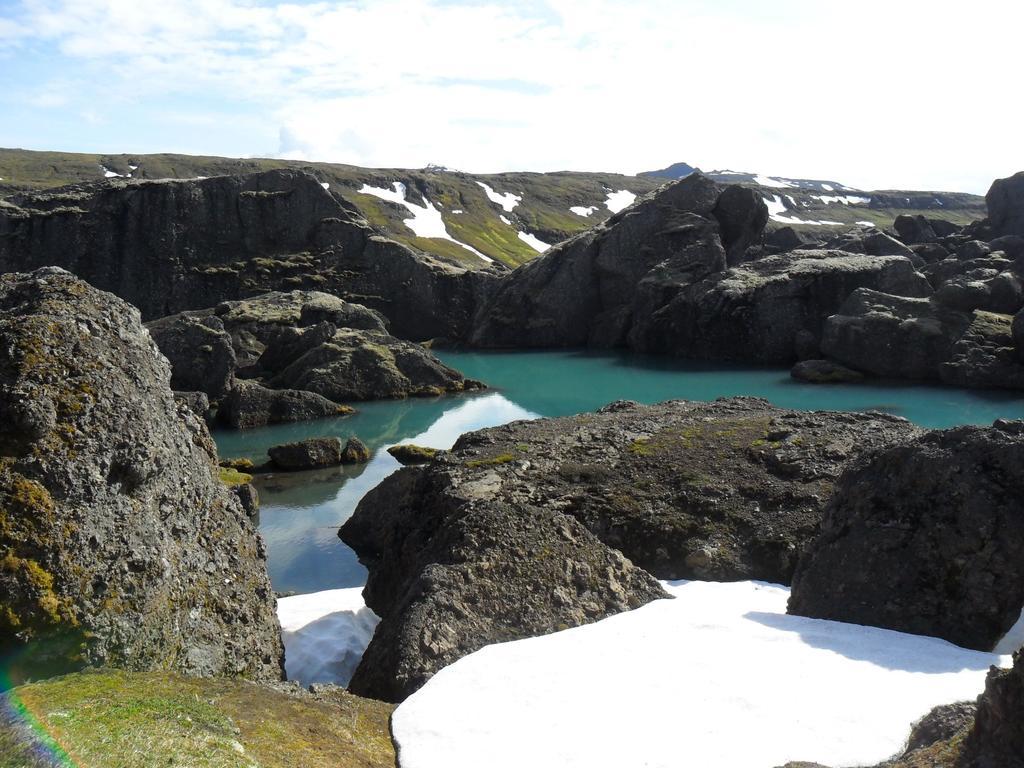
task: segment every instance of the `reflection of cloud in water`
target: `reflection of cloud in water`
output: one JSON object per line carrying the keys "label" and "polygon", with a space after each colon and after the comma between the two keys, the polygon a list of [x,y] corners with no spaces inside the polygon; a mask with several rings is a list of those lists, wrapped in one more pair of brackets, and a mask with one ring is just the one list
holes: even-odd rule
{"label": "reflection of cloud in water", "polygon": [[512,402],[498,392],[481,397],[477,397],[447,411],[425,431],[400,442],[411,443],[436,448],[449,449],[463,433],[484,428],[496,426],[519,420],[529,420],[539,418],[539,414],[531,412]]}
{"label": "reflection of cloud in water", "polygon": [[[271,576],[275,589],[305,592],[333,587],[352,586],[364,583],[365,573],[354,553],[337,538],[337,528],[351,516],[362,497],[401,466],[386,450],[376,450],[368,464],[358,468],[279,474],[259,481],[262,502],[260,528],[267,543]],[[461,401],[440,414],[425,431],[394,435],[395,440],[448,449],[465,432],[537,416],[497,393]],[[422,431],[422,423],[414,426]]]}

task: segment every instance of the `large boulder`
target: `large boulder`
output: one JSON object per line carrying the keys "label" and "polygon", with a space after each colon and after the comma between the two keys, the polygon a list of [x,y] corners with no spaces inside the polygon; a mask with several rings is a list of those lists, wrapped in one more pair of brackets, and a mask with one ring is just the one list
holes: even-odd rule
{"label": "large boulder", "polygon": [[591,622],[668,596],[654,578],[599,541],[572,517],[539,505],[506,503],[502,498],[502,482],[496,472],[483,469],[472,482],[452,486],[445,474],[410,466],[399,471],[367,495],[341,531],[342,538],[357,551],[370,570],[364,594],[367,603],[382,619],[348,687],[354,693],[388,701],[400,701],[423,685],[435,672],[485,645],[544,634]]}
{"label": "large boulder", "polygon": [[171,388],[180,392],[204,392],[212,401],[217,401],[232,388],[237,363],[231,337],[225,330],[222,321],[215,316],[194,316],[184,313],[175,315],[147,324],[147,328],[160,350],[171,364]]}
{"label": "large boulder", "polygon": [[496,271],[467,269],[437,260],[380,236],[345,200],[324,189],[314,175],[296,170],[274,170],[250,175],[162,181],[118,180],[13,196],[0,209],[0,272],[31,269],[52,264],[65,267],[100,288],[111,291],[139,307],[147,320],[265,292],[295,288],[318,289],[353,299],[383,312],[390,319],[392,332],[404,338],[460,337],[466,333],[474,313],[497,279]]}
{"label": "large boulder", "polygon": [[960,227],[944,220],[925,216],[918,214],[914,215],[900,214],[895,218],[893,226],[901,241],[907,245],[932,243],[939,239],[952,235],[959,231]]}
{"label": "large boulder", "polygon": [[429,350],[417,343],[402,341],[383,332],[340,329],[326,341],[314,347],[269,379],[270,386],[298,389],[314,392],[334,401],[344,401],[438,395],[449,392],[460,392],[468,386],[462,374],[440,362]]}
{"label": "large boulder", "polygon": [[1010,177],[994,181],[985,197],[988,210],[988,221],[996,237],[1011,235],[1024,236],[1024,170]]}
{"label": "large boulder", "polygon": [[239,676],[272,681],[281,677],[282,649],[262,540],[234,495],[217,479],[216,450],[202,421],[171,394],[169,366],[140,322],[139,312],[120,299],[97,290],[60,269],[46,267],[31,274],[0,275],[0,645],[6,658],[15,659],[15,676],[39,675],[90,664],[135,669],[174,669],[193,674]]}
{"label": "large boulder", "polygon": [[833,316],[825,322],[820,351],[839,362],[852,368],[884,377],[939,380],[943,363],[951,359],[954,345],[963,335],[971,322],[969,314],[949,309],[930,299],[899,296],[876,290],[864,288],[854,291]]}
{"label": "large boulder", "polygon": [[949,361],[940,366],[940,377],[946,383],[963,387],[996,388],[1016,390],[1024,390],[1024,367],[1015,347],[1011,329],[1013,318],[1010,316],[975,310],[971,317],[971,322],[960,338],[952,347]]}
{"label": "large boulder", "polygon": [[963,647],[989,651],[1018,620],[1024,603],[1024,504],[1024,422],[997,422],[992,428],[964,427],[931,433],[864,458],[842,474],[825,514],[821,531],[799,563],[788,608],[793,614],[889,628],[910,633],[941,637]]}
{"label": "large boulder", "polygon": [[254,381],[238,380],[217,411],[218,419],[228,427],[244,429],[280,423],[286,423],[352,414],[352,408],[334,402],[314,392],[290,389],[269,389]]}
{"label": "large boulder", "polygon": [[487,347],[552,347],[583,346],[612,347],[624,344],[631,329],[662,307],[680,288],[726,268],[728,261],[739,262],[747,246],[760,236],[768,211],[758,196],[748,191],[732,191],[722,199],[723,189],[698,172],[645,197],[597,227],[560,244],[504,278],[477,318],[471,338],[475,345]]}
{"label": "large boulder", "polygon": [[834,251],[803,250],[759,259],[680,290],[672,300],[631,333],[632,346],[643,351],[703,359],[724,359],[765,363],[784,364],[818,354],[823,324],[855,290],[868,288],[893,294],[916,297],[928,295],[932,290],[926,280],[905,257],[860,255]]}
{"label": "large boulder", "polygon": [[307,439],[291,443],[274,446],[268,449],[268,454],[274,465],[283,470],[304,470],[338,466],[344,464],[355,464],[366,463],[370,457],[369,450],[358,438],[352,437],[343,443],[341,439],[336,437],[320,437]]}

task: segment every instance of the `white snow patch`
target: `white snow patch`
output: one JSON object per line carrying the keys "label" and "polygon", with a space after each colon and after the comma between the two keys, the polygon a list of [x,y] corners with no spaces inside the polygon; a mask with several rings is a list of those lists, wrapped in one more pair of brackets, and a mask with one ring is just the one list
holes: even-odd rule
{"label": "white snow patch", "polygon": [[871,198],[851,195],[841,196],[815,195],[810,195],[825,204],[841,203],[845,205],[850,205],[867,204],[871,202]]}
{"label": "white snow patch", "polygon": [[542,253],[548,249],[550,245],[542,241],[534,235],[530,233],[519,231],[521,232],[517,232],[517,237],[539,253]]}
{"label": "white snow patch", "polygon": [[494,203],[500,206],[507,212],[511,212],[521,201],[523,198],[512,193],[500,194],[494,191],[491,187],[484,183],[478,181],[477,184],[483,188],[488,198]]}
{"label": "white snow patch", "polygon": [[358,191],[363,194],[369,194],[403,206],[413,214],[413,218],[402,221],[418,237],[443,239],[456,243],[487,263],[494,263],[492,259],[474,248],[453,238],[447,231],[441,213],[432,203],[422,196],[423,207],[405,199],[407,187],[402,182],[393,182],[393,190],[375,187],[365,184]]}
{"label": "white snow patch", "polygon": [[453,209],[452,212],[454,214],[463,214],[465,210],[461,209]]}
{"label": "white snow patch", "polygon": [[320,183],[323,189],[328,190],[330,186],[331,185],[327,182],[322,182]]}
{"label": "white snow patch", "polygon": [[1001,654],[1011,654],[1024,646],[1024,606],[1017,621],[995,647],[994,652]]}
{"label": "white snow patch", "polygon": [[771,220],[779,223],[821,226],[841,226],[841,222],[825,220],[806,220],[793,216],[785,216],[781,214],[788,209],[780,195],[762,196],[769,211],[769,216]]}
{"label": "white snow patch", "polygon": [[361,587],[325,591],[278,599],[277,608],[286,655],[286,672],[289,680],[295,680],[305,686],[315,683],[332,683],[343,686],[347,685],[373,634],[379,619],[373,611],[364,605]]}
{"label": "white snow patch", "polygon": [[874,227],[876,226],[874,222],[868,221],[857,221],[856,223],[861,226],[868,227]]}
{"label": "white snow patch", "polygon": [[507,217],[502,214],[499,214],[499,218],[504,224],[509,225],[511,226],[511,222]]}
{"label": "white snow patch", "polygon": [[771,177],[756,175],[753,180],[756,183],[762,186],[777,188],[790,188],[798,186],[787,181]]}
{"label": "white snow patch", "polygon": [[540,637],[488,646],[442,670],[395,710],[391,724],[403,768],[521,768],[525,766],[674,768],[682,763],[703,768],[767,768],[798,759],[833,765],[865,765],[883,761],[903,748],[911,724],[936,705],[975,698],[983,688],[989,664],[1009,664],[1009,658],[962,649],[941,640],[855,625],[785,615],[788,588],[756,582],[723,583],[693,582],[666,585],[675,596],[595,623]]}
{"label": "white snow patch", "polygon": [[713,175],[750,175],[744,172],[739,172],[731,170],[718,170],[710,172]]}
{"label": "white snow patch", "polygon": [[586,207],[582,206],[572,206],[569,210],[573,213],[582,217],[589,217],[598,210],[598,206],[590,206]]}
{"label": "white snow patch", "polygon": [[101,165],[102,170],[105,178],[116,178],[123,177],[122,174],[117,173]]}
{"label": "white snow patch", "polygon": [[834,191],[834,187],[828,184],[821,184],[821,187],[823,190],[831,192]]}
{"label": "white snow patch", "polygon": [[617,213],[631,205],[635,202],[637,195],[628,190],[613,191],[609,190],[605,204],[611,213]]}
{"label": "white snow patch", "polygon": [[128,168],[133,172],[138,169],[138,166],[136,165],[129,165]]}

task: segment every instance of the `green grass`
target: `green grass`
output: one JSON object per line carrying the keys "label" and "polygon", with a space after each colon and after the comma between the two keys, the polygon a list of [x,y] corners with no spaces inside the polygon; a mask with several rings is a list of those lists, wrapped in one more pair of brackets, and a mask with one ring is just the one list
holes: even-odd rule
{"label": "green grass", "polygon": [[[23,714],[30,716],[79,768],[154,768],[161,765],[200,768],[284,767],[339,768],[393,766],[395,759],[387,726],[392,706],[339,692],[328,701],[318,701],[243,681],[186,678],[168,673],[132,673],[117,671],[89,671],[19,687],[10,693]],[[0,723],[0,768],[25,767],[24,737]]]}

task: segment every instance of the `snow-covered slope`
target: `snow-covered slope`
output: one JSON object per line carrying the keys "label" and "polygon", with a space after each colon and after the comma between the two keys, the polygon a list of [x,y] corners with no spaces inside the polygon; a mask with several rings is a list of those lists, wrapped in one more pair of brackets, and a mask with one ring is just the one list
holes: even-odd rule
{"label": "snow-covered slope", "polygon": [[873,764],[901,750],[912,723],[937,704],[975,698],[982,689],[989,664],[1009,665],[1009,658],[964,650],[940,640],[872,628],[784,615],[789,589],[753,582],[728,583],[691,582],[667,585],[677,599],[658,601],[634,611],[552,635],[486,647],[441,671],[395,711],[392,726],[403,768],[602,766],[768,768],[798,759],[837,765]]}

